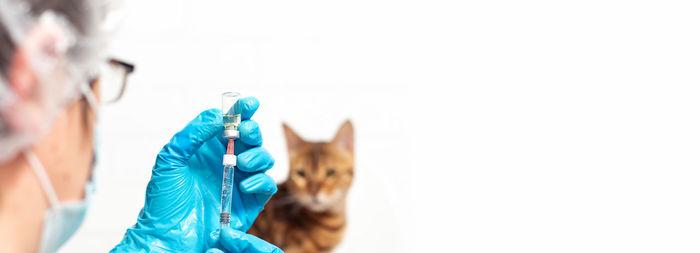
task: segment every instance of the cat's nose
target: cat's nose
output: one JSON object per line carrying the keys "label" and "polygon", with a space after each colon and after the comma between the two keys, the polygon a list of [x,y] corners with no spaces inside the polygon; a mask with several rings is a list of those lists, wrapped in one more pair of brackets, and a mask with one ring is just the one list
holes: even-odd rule
{"label": "cat's nose", "polygon": [[317,196],[319,192],[321,187],[319,186],[321,185],[312,185],[310,189],[310,191],[312,195],[312,196],[316,197]]}

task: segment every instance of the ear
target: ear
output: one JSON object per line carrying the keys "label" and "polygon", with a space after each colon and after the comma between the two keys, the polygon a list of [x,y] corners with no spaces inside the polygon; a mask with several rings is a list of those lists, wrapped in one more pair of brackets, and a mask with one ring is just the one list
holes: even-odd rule
{"label": "ear", "polygon": [[10,110],[7,111],[5,116],[6,122],[11,129],[31,129],[32,132],[38,133],[42,117],[45,113],[41,106],[43,101],[40,100],[39,82],[29,64],[27,57],[26,51],[21,48],[17,48],[13,55],[7,70],[7,84],[9,89],[16,95],[15,100],[10,105]]}
{"label": "ear", "polygon": [[[51,80],[51,86],[47,85],[40,85],[36,70],[30,65],[30,60],[45,62],[55,62],[56,60],[66,56],[66,36],[63,36],[63,30],[57,27],[48,25],[40,25],[32,28],[26,36],[22,45],[17,45],[7,68],[7,80],[9,87],[16,96],[16,100],[11,104],[11,108],[6,116],[7,121],[11,128],[22,129],[31,129],[30,131],[38,132],[47,114],[46,108],[52,108],[56,105],[46,104],[46,100],[42,99],[44,94],[48,94],[58,88],[54,87],[65,80]],[[53,77],[63,67],[49,64],[49,74],[44,74]],[[58,94],[50,94],[55,96]]]}
{"label": "ear", "polygon": [[354,149],[354,133],[353,126],[350,120],[346,120],[341,126],[335,136],[331,143],[337,148],[348,152],[352,154]]}
{"label": "ear", "polygon": [[[63,30],[55,25],[40,24],[32,28],[28,33],[22,45],[17,45],[14,53],[7,70],[8,81],[11,88],[19,98],[24,100],[37,99],[41,92],[38,78],[35,71],[30,64],[30,60],[45,62],[56,62],[60,59],[67,57],[67,39]],[[54,66],[55,64],[49,64],[43,68],[51,68],[43,71],[57,71],[58,68],[63,69],[63,66]],[[65,80],[52,80],[50,81],[59,83]],[[49,73],[54,75],[57,73]]]}
{"label": "ear", "polygon": [[14,53],[7,71],[7,78],[11,90],[13,90],[20,100],[25,101],[32,99],[38,92],[38,80],[30,67],[25,50],[21,48],[17,48],[17,51]]}
{"label": "ear", "polygon": [[298,148],[306,144],[306,141],[305,141],[300,137],[285,123],[282,124],[286,140],[288,150],[293,150]]}

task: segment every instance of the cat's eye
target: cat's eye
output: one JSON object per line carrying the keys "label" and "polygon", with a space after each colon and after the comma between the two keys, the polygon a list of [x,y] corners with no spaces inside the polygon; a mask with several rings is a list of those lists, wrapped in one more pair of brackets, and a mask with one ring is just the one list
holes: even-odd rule
{"label": "cat's eye", "polygon": [[297,169],[296,174],[301,177],[305,177],[305,171],[301,170],[298,170]]}
{"label": "cat's eye", "polygon": [[334,169],[329,169],[327,172],[327,176],[331,176],[335,174],[336,172],[336,170]]}

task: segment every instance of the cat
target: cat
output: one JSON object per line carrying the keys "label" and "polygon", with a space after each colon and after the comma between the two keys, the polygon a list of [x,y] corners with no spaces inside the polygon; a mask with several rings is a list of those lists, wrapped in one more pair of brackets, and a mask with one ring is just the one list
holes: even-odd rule
{"label": "cat", "polygon": [[287,125],[283,123],[289,158],[289,175],[286,181],[278,184],[278,191],[265,206],[248,233],[256,236],[279,247],[286,253],[306,253],[329,252],[339,244],[343,236],[346,225],[346,217],[345,210],[347,193],[354,176],[354,130],[351,122],[347,120],[341,126],[333,139],[329,142],[309,142],[304,140]]}

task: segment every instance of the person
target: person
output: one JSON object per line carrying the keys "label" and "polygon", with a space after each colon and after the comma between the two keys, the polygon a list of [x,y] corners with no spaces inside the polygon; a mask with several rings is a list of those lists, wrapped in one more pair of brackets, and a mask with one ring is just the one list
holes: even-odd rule
{"label": "person", "polygon": [[[118,100],[124,92],[127,75],[134,69],[132,65],[106,56],[109,30],[107,23],[114,16],[110,2],[95,0],[0,0],[0,252],[55,252],[79,227],[95,190],[95,166],[100,158],[97,131],[101,105]],[[240,138],[236,143],[237,163],[230,228],[219,230],[218,213],[220,209],[221,160],[225,148],[221,112],[215,109],[203,111],[169,141],[157,156],[146,191],[145,202],[135,224],[127,229],[123,239],[111,252],[282,252],[277,247],[246,233],[265,204],[277,189],[273,180],[264,172],[273,166],[275,159],[263,148],[259,125],[251,119],[260,105],[256,98],[245,98],[238,101],[243,109]]]}

